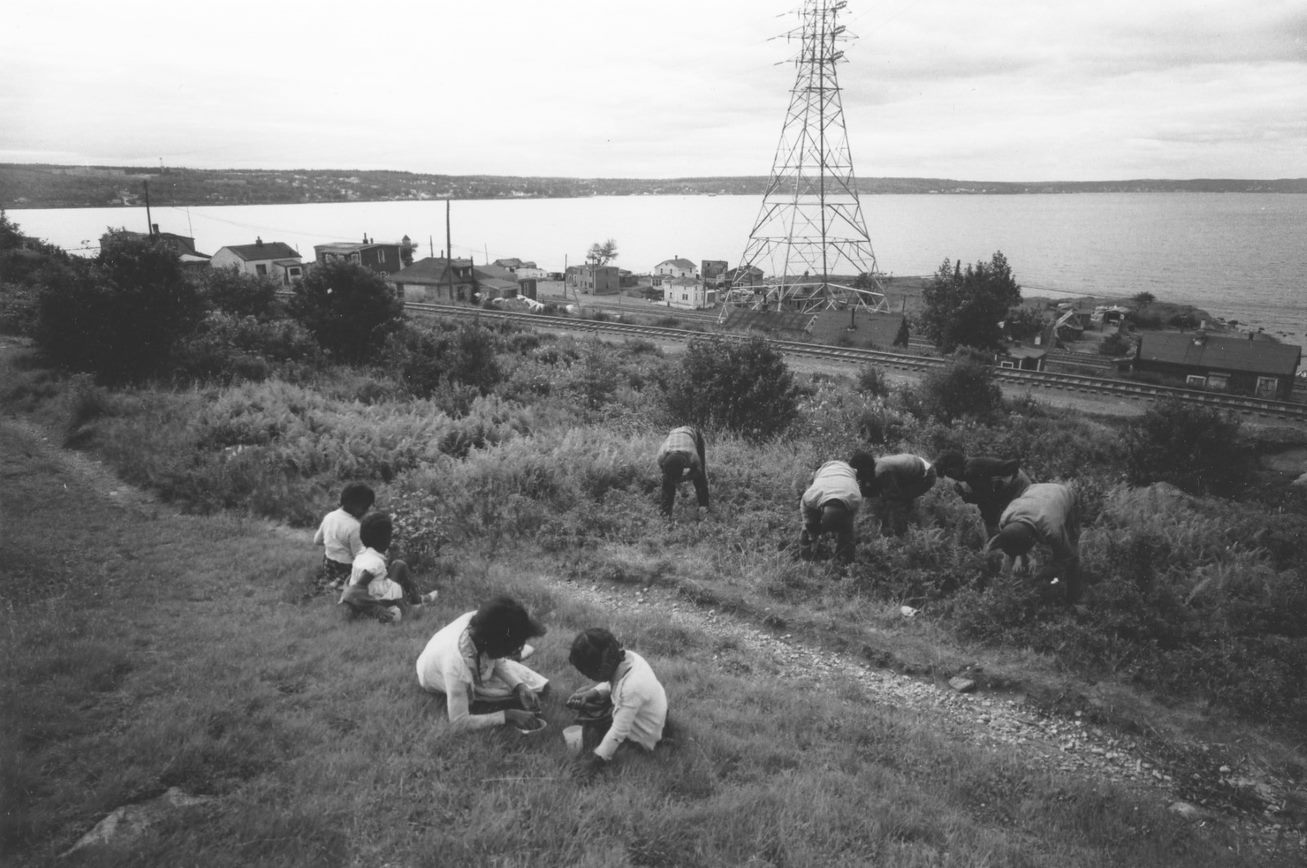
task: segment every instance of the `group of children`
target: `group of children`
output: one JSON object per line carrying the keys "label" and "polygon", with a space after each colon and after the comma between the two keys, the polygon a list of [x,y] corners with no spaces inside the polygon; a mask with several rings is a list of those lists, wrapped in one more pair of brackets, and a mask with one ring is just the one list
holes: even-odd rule
{"label": "group of children", "polygon": [[398,623],[406,612],[414,613],[437,598],[438,592],[421,593],[413,582],[408,565],[402,560],[388,561],[386,555],[393,538],[393,521],[387,513],[367,514],[375,502],[375,492],[366,484],[350,483],[342,490],[339,507],[324,517],[314,537],[314,544],[323,546],[324,554],[318,582],[330,591],[340,590],[339,604],[345,606],[350,614],[374,618],[383,623]]}
{"label": "group of children", "polygon": [[[445,697],[449,724],[457,731],[512,725],[527,733],[541,726],[541,698],[547,695],[550,681],[521,662],[535,651],[528,642],[548,632],[517,600],[499,595],[455,619],[434,633],[415,663],[420,687]],[[666,692],[642,656],[626,648],[605,628],[591,628],[575,636],[568,660],[583,675],[598,683],[574,692],[564,703],[576,712],[585,751],[577,772],[587,778],[605,766],[625,744],[651,751],[663,738],[667,714]],[[328,589],[341,591],[338,602],[353,617],[367,617],[390,625],[434,602],[439,592],[419,593],[404,560],[386,561],[394,527],[387,513],[369,513],[376,496],[369,486],[354,482],[342,489],[339,508],[325,515],[313,540],[324,552],[318,580]]]}
{"label": "group of children", "polygon": [[[916,499],[928,492],[941,475],[954,480],[958,496],[979,509],[989,540],[986,550],[1004,556],[1009,573],[1020,562],[1028,570],[1029,554],[1037,544],[1051,548],[1053,557],[1036,577],[1055,586],[1065,578],[1063,600],[1074,603],[1081,591],[1075,491],[1062,483],[1033,483],[1015,460],[946,452],[933,463],[915,454],[876,456],[859,450],[848,459],[822,463],[800,500],[800,556],[813,558],[821,535],[834,535],[836,560],[847,563],[853,559],[855,518],[864,499],[878,498],[882,533],[903,534]],[[521,662],[535,650],[527,643],[548,632],[517,600],[500,595],[453,620],[433,634],[415,663],[420,687],[445,697],[449,722],[456,731],[511,725],[528,732],[542,725],[540,698],[548,694],[549,680]],[[568,656],[573,667],[596,684],[573,693],[566,701],[583,727],[590,773],[610,761],[623,744],[651,750],[663,739],[667,715],[666,693],[645,659],[625,647],[608,630],[593,627],[575,636]],[[438,592],[420,593],[405,562],[386,560],[394,527],[387,513],[369,513],[376,496],[369,486],[351,482],[341,492],[339,508],[325,515],[314,539],[324,551],[320,580],[327,588],[340,591],[338,603],[351,614],[392,624],[434,602]],[[673,428],[656,456],[663,478],[660,508],[669,517],[680,482],[692,479],[701,511],[709,507],[704,439],[694,427]]]}
{"label": "group of children", "polygon": [[964,502],[977,506],[987,534],[986,552],[1002,557],[1008,575],[1019,565],[1024,572],[1030,569],[1030,554],[1036,546],[1046,546],[1052,556],[1036,575],[1036,580],[1047,585],[1063,603],[1077,603],[1083,588],[1078,547],[1079,523],[1076,494],[1071,486],[1060,483],[1033,483],[1020,466],[1019,460],[984,456],[967,457],[957,451],[944,452],[934,463],[913,454],[898,454],[877,458],[861,450],[846,460],[830,460],[819,467],[800,501],[801,523],[800,556],[814,558],[818,539],[825,533],[836,537],[835,560],[848,563],[854,555],[854,520],[864,499],[879,498],[881,533],[902,535],[916,500],[932,488],[940,475],[955,480],[955,490]]}

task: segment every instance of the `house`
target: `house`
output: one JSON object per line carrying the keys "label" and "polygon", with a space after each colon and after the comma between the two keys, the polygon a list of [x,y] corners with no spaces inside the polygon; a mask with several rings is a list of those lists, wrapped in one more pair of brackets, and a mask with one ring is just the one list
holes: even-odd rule
{"label": "house", "polygon": [[740,285],[751,286],[763,284],[764,274],[761,268],[750,265],[744,265],[729,269],[724,273],[724,280],[727,285],[734,286]]}
{"label": "house", "polygon": [[1166,332],[1142,332],[1133,365],[1134,371],[1154,373],[1189,386],[1283,400],[1290,399],[1295,373],[1301,361],[1302,347],[1295,345],[1283,344],[1266,339],[1257,339],[1257,335],[1237,336],[1212,334],[1201,331],[1188,333]]}
{"label": "house", "polygon": [[727,262],[719,260],[701,260],[700,273],[706,286],[717,288],[725,283],[728,269]]}
{"label": "house", "polygon": [[698,310],[715,307],[717,303],[717,290],[707,288],[699,281],[692,277],[674,277],[664,279],[662,286],[664,291],[664,302],[667,306],[694,310]]}
{"label": "house", "polygon": [[476,286],[472,260],[456,258],[452,260],[442,257],[428,257],[415,262],[411,265],[384,277],[385,282],[395,287],[397,293],[403,301],[466,303],[471,302]]}
{"label": "house", "polygon": [[241,273],[270,278],[278,284],[287,285],[298,283],[303,279],[303,265],[300,254],[293,248],[282,242],[264,242],[258,236],[254,244],[221,247],[209,260],[212,268],[232,268]]}
{"label": "house", "polygon": [[473,276],[476,284],[477,302],[483,302],[487,300],[513,298],[519,294],[519,285],[514,275],[509,269],[494,265],[473,267]]}
{"label": "house", "polygon": [[546,270],[539,268],[535,262],[522,260],[517,258],[504,258],[496,260],[491,264],[508,270],[519,280],[529,279],[540,280],[548,279],[549,274]]}
{"label": "house", "polygon": [[333,243],[314,245],[315,263],[326,264],[334,262],[349,262],[369,269],[377,273],[390,274],[398,271],[404,267],[402,256],[402,243],[378,243],[365,237],[361,243]]}
{"label": "house", "polygon": [[618,292],[620,288],[620,278],[619,269],[615,266],[587,264],[576,266],[569,266],[566,272],[566,284],[568,288],[578,292],[601,294]]}
{"label": "house", "polygon": [[664,261],[655,266],[653,273],[656,278],[694,278],[696,274],[695,266],[690,260],[676,257]]}

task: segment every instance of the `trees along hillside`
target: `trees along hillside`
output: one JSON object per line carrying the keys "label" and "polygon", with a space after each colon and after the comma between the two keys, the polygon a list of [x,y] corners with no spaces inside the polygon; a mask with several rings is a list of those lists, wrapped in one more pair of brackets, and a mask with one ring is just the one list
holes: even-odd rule
{"label": "trees along hillside", "polygon": [[925,309],[921,316],[922,329],[941,351],[950,353],[961,345],[981,349],[999,349],[1002,345],[1002,332],[999,324],[1008,316],[1009,310],[1021,303],[1020,288],[1003,253],[995,252],[988,263],[982,261],[964,268],[961,262],[952,263],[946,258],[923,293]]}

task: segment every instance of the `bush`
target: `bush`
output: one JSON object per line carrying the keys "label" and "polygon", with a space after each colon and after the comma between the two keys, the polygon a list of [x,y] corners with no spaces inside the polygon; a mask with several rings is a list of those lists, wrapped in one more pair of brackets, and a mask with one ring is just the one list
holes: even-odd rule
{"label": "bush", "polygon": [[1003,407],[1001,390],[995,381],[992,367],[968,355],[960,354],[945,368],[933,370],[923,379],[920,389],[922,409],[926,415],[947,424],[958,418],[971,417],[980,420],[993,419]]}
{"label": "bush", "polygon": [[193,279],[199,291],[212,309],[239,317],[249,316],[264,320],[272,316],[277,304],[275,283],[265,277],[243,274],[232,268],[206,269]]}
{"label": "bush", "polygon": [[178,347],[191,336],[203,313],[202,299],[183,275],[177,255],[167,247],[145,238],[120,238],[105,246],[93,268],[66,272],[44,289],[40,296],[36,339],[39,346],[53,364],[66,369],[91,373],[104,382],[135,381],[170,370]]}
{"label": "bush", "polygon": [[475,322],[460,322],[437,331],[405,325],[397,329],[386,342],[384,356],[386,367],[395,372],[406,390],[415,397],[427,398],[440,394],[451,396],[457,393],[467,398],[453,401],[457,405],[464,405],[474,397],[487,394],[505,377],[496,357],[503,341],[492,329]]}
{"label": "bush", "polygon": [[179,349],[175,366],[179,373],[193,380],[229,383],[236,380],[258,381],[266,378],[289,362],[303,362],[315,367],[321,364],[321,350],[302,324],[290,319],[262,321],[251,315],[240,316],[213,310],[206,316],[194,338]]}
{"label": "bush", "polygon": [[866,365],[859,370],[857,380],[857,387],[860,392],[875,397],[886,397],[890,391],[890,385],[882,369],[871,365]]}
{"label": "bush", "polygon": [[1099,354],[1115,357],[1121,357],[1131,352],[1133,348],[1132,342],[1118,331],[1106,337],[1100,342],[1098,349]]}
{"label": "bush", "polygon": [[1232,494],[1240,489],[1252,464],[1251,453],[1239,438],[1240,421],[1234,414],[1179,399],[1167,399],[1159,402],[1126,430],[1126,475],[1134,485],[1161,481],[1168,482],[1192,493]]}
{"label": "bush", "polygon": [[335,359],[351,363],[370,361],[379,355],[388,336],[399,328],[404,318],[403,304],[392,289],[374,272],[352,263],[338,262],[315,266],[297,287],[289,307],[291,314],[308,328],[323,349]]}
{"label": "bush", "polygon": [[732,431],[754,441],[770,438],[785,431],[798,415],[798,390],[781,354],[764,338],[754,337],[741,341],[701,338],[692,338],[670,381],[664,384],[665,409],[672,423]]}

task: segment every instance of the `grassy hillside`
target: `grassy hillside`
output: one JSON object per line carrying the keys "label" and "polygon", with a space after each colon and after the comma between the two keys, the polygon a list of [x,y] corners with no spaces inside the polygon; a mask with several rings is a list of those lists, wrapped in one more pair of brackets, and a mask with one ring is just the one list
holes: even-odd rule
{"label": "grassy hillside", "polygon": [[[45,441],[5,423],[3,453],[11,493],[5,521],[5,803],[4,852],[18,865],[48,862],[110,809],[176,786],[217,800],[158,825],[126,851],[97,854],[110,864],[446,864],[898,864],[1240,865],[1295,864],[1294,834],[1258,838],[1225,823],[1196,826],[1165,810],[1168,800],[1106,779],[1069,773],[1019,742],[962,749],[919,710],[884,703],[861,682],[782,672],[747,654],[721,618],[778,631],[830,658],[854,656],[934,680],[968,673],[988,692],[1022,690],[1046,710],[1155,736],[1148,751],[1185,797],[1217,803],[1237,792],[1205,762],[1178,763],[1198,718],[1208,742],[1245,741],[1208,759],[1242,766],[1245,750],[1301,781],[1302,762],[1253,719],[1295,714],[1245,656],[1246,677],[1227,676],[1219,658],[1181,654],[1186,636],[1168,633],[1173,654],[1156,654],[1161,603],[1219,609],[1229,622],[1292,567],[1290,515],[1270,520],[1257,506],[1115,489],[1116,423],[1071,418],[1027,404],[1005,427],[965,426],[968,441],[1022,454],[1037,477],[1078,476],[1098,506],[1083,541],[1087,568],[1101,576],[1083,608],[1040,607],[1021,585],[978,590],[977,519],[943,485],[930,493],[905,539],[884,539],[866,523],[857,560],[848,571],[793,560],[794,504],[814,464],[857,445],[872,412],[895,444],[927,450],[940,432],[826,377],[806,386],[801,424],[786,440],[760,445],[723,433],[709,445],[715,514],[699,523],[684,499],[672,525],[657,520],[651,456],[664,429],[648,390],[661,355],[641,343],[616,347],[518,335],[500,351],[512,367],[498,393],[462,414],[396,395],[380,372],[336,369],[317,378],[217,386],[109,390],[42,371],[25,351],[7,351],[4,406],[49,432]],[[565,658],[574,630],[606,624],[651,660],[673,699],[678,744],[585,787],[571,779],[560,739],[525,740],[510,731],[451,736],[439,703],[417,689],[411,665],[430,631],[488,594],[506,590],[522,597],[552,628],[533,664],[556,680],[546,714],[556,732],[569,721],[560,700],[582,683]],[[404,531],[400,550],[443,597],[430,616],[392,628],[346,621],[306,580],[317,559],[308,532],[346,478],[369,479]],[[659,592],[716,614],[697,628],[578,592],[611,587],[621,598]],[[55,450],[61,440],[98,456],[147,497]],[[1211,652],[1229,658],[1242,640],[1233,632]],[[1251,527],[1271,531],[1249,545]]]}

